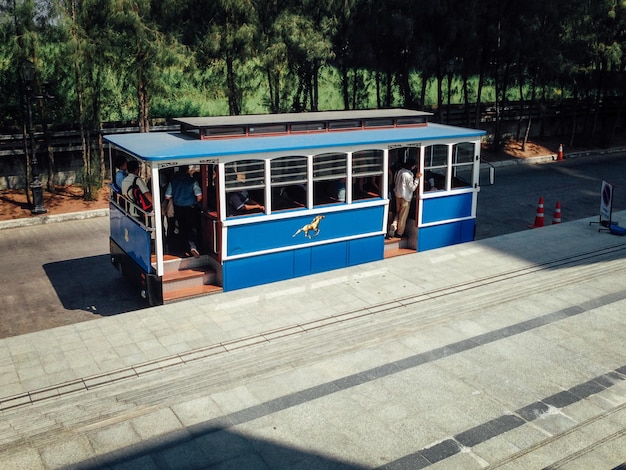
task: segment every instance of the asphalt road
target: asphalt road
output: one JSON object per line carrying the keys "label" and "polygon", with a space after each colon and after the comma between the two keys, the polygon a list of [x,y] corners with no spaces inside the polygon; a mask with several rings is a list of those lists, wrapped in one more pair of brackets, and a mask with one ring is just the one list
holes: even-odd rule
{"label": "asphalt road", "polygon": [[[118,273],[110,264],[108,254],[108,216],[82,220],[77,220],[12,229],[0,230],[0,251],[4,265],[0,273],[0,338],[53,328],[126,312],[147,307],[134,291],[123,283]],[[496,169],[495,184],[482,186],[478,201],[476,240],[526,230],[534,222],[539,198],[544,197],[546,224],[551,224],[556,202],[560,200],[563,222],[599,215],[601,182],[605,180],[614,185],[613,211],[626,210],[626,154],[613,154],[604,156],[584,157],[546,164],[501,166]]]}
{"label": "asphalt road", "polygon": [[94,319],[102,316],[113,315],[145,307],[143,301],[129,288],[124,284],[118,273],[109,261],[108,229],[109,217],[99,217],[83,220],[77,220],[0,230],[0,252],[4,265],[0,273],[0,310],[2,317],[0,324],[0,337],[13,336]]}
{"label": "asphalt road", "polygon": [[[605,155],[582,157],[562,161],[543,164],[515,165],[496,167],[495,185],[484,185],[487,180],[486,174],[481,174],[481,191],[478,198],[476,239],[483,239],[524,230],[534,223],[540,197],[544,198],[545,225],[552,224],[556,203],[560,201],[562,222],[570,221],[600,215],[600,193],[603,179],[614,186],[613,212],[626,209],[626,153],[615,153]],[[622,225],[626,225],[626,221],[617,221]]]}

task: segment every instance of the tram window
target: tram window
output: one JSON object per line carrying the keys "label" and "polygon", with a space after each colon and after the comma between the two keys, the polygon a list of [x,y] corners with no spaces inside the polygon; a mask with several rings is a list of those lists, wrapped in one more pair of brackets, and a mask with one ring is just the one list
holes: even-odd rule
{"label": "tram window", "polygon": [[341,202],[345,202],[347,162],[347,154],[343,153],[330,153],[317,155],[313,157],[313,176],[314,186],[313,190],[314,204],[319,205]]}
{"label": "tram window", "polygon": [[453,188],[468,187],[472,186],[473,170],[473,165],[463,165],[459,166],[456,166],[453,168],[452,179],[451,183]]}
{"label": "tram window", "polygon": [[321,122],[307,122],[303,123],[292,123],[290,128],[292,132],[300,132],[317,131],[321,131],[325,130],[325,123]]}
{"label": "tram window", "polygon": [[464,142],[453,146],[452,151],[452,188],[472,186],[473,182],[474,152],[474,144],[470,142]]}
{"label": "tram window", "polygon": [[239,160],[241,161],[230,162],[225,164],[225,187],[227,202],[227,216],[233,216],[254,213],[264,212],[265,165],[263,160]]}
{"label": "tram window", "polygon": [[358,200],[382,197],[382,182],[384,162],[384,154],[382,150],[366,150],[364,151],[354,152],[352,157],[353,191],[352,200]]}
{"label": "tram window", "polygon": [[259,134],[266,134],[287,133],[287,124],[268,124],[266,125],[258,125],[253,127],[249,127],[248,131],[250,135]]}
{"label": "tram window", "polygon": [[397,121],[397,125],[400,126],[407,126],[423,124],[427,123],[427,121],[426,117],[422,116],[423,117],[416,117],[398,118]]}
{"label": "tram window", "polygon": [[448,189],[446,186],[448,166],[448,145],[433,145],[431,146],[425,147],[424,164],[424,191],[431,191],[444,190]]}
{"label": "tram window", "polygon": [[275,159],[271,161],[270,168],[271,172],[272,200],[272,210],[280,210],[307,207],[307,156],[289,156]]}
{"label": "tram window", "polygon": [[246,131],[245,127],[237,126],[214,126],[203,130],[205,136],[209,137],[240,136],[245,135]]}
{"label": "tram window", "polygon": [[362,126],[361,120],[341,120],[337,121],[331,121],[329,124],[329,130],[346,129],[360,129]]}
{"label": "tram window", "polygon": [[390,118],[384,118],[379,119],[373,119],[365,120],[364,122],[364,126],[367,127],[392,127],[394,124],[394,120]]}

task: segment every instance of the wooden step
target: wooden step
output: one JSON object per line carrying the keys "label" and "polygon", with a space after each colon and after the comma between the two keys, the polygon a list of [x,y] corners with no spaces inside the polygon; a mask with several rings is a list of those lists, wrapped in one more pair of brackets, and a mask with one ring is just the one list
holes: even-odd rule
{"label": "wooden step", "polygon": [[392,237],[385,240],[384,247],[384,257],[385,259],[408,254],[414,253],[417,251],[408,247],[408,239],[396,237]]}
{"label": "wooden step", "polygon": [[408,248],[391,248],[389,249],[385,249],[384,254],[384,258],[386,259],[404,255],[412,254],[416,253],[416,251],[412,249]]}
{"label": "wooden step", "polygon": [[[173,271],[165,272],[162,279],[163,283],[170,283],[178,281],[183,281],[189,279],[194,279],[207,276],[211,276],[214,272],[211,268],[205,267],[203,268],[196,268]],[[208,281],[210,282],[210,278]]]}
{"label": "wooden step", "polygon": [[211,268],[207,266],[203,267],[197,267],[189,269],[184,269],[176,271],[169,271],[164,273],[162,280],[162,286],[164,295],[168,292],[186,288],[207,285],[211,285],[215,284],[216,278],[216,272]]}
{"label": "wooden step", "polygon": [[[210,261],[208,255],[202,255],[198,258],[190,257],[182,257],[166,254],[163,256],[164,266],[164,272],[171,272],[180,270],[191,269],[208,265]],[[153,267],[156,267],[156,257],[152,254],[151,261]]]}
{"label": "wooden step", "polygon": [[166,303],[183,300],[196,297],[218,293],[223,291],[223,287],[212,285],[203,285],[201,286],[197,286],[179,289],[168,292],[163,291],[163,301]]}

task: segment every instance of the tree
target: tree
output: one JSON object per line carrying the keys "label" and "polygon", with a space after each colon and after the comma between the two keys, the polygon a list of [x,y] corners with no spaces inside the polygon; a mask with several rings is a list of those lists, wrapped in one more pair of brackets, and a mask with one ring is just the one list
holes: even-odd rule
{"label": "tree", "polygon": [[207,19],[205,19],[208,29],[206,36],[200,43],[200,53],[205,54],[209,57],[218,58],[224,62],[226,70],[226,87],[230,115],[239,115],[242,111],[242,89],[243,85],[238,68],[253,56],[256,33],[255,20],[256,11],[254,0],[219,0],[212,5]]}

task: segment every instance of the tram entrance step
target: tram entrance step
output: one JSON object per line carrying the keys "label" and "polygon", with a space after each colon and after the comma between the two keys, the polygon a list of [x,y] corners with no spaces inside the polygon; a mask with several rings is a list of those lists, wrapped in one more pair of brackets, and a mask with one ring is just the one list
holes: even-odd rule
{"label": "tram entrance step", "polygon": [[408,247],[408,240],[397,237],[392,237],[385,240],[384,249],[384,259],[408,254],[415,253],[415,250]]}
{"label": "tram entrance step", "polygon": [[198,258],[182,258],[170,255],[164,255],[164,273],[162,279],[162,285],[163,299],[164,303],[199,296],[206,295],[222,291],[223,289],[218,283],[217,275],[214,269],[208,265],[208,257],[205,255]]}
{"label": "tram entrance step", "polygon": [[214,285],[204,285],[198,286],[185,288],[163,293],[163,299],[164,303],[168,303],[176,301],[183,300],[195,297],[203,296],[224,291],[223,290],[222,287]]}
{"label": "tram entrance step", "polygon": [[[182,257],[166,254],[163,256],[164,264],[164,268],[165,272],[169,272],[195,268],[200,267],[206,267],[209,262],[208,255],[202,255],[198,258],[190,257]],[[156,259],[154,255],[152,255],[152,263],[153,267],[156,267]]]}

